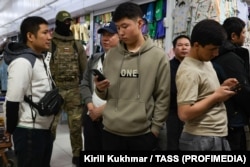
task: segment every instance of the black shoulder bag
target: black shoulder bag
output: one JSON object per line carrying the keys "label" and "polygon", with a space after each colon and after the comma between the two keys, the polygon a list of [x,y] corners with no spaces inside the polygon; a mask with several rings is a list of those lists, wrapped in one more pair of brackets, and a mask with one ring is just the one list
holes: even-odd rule
{"label": "black shoulder bag", "polygon": [[38,103],[34,103],[31,98],[27,97],[29,96],[24,96],[24,101],[25,101],[35,108],[36,108],[39,114],[39,115],[44,116],[56,115],[60,111],[61,107],[64,102],[64,101],[63,97],[59,94],[59,91],[54,82],[51,76],[50,74],[49,76],[46,66],[45,62],[44,65],[47,74],[50,78],[52,82],[52,90],[48,91],[44,96]]}

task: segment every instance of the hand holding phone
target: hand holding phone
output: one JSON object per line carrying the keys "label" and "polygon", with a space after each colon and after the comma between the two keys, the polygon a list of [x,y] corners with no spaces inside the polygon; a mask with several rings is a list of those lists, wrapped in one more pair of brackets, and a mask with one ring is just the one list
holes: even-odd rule
{"label": "hand holding phone", "polygon": [[232,91],[233,91],[237,92],[241,90],[241,84],[237,83],[239,84],[237,84],[229,89],[231,90]]}
{"label": "hand holding phone", "polygon": [[92,72],[94,76],[98,76],[97,80],[100,81],[107,79],[106,78],[100,71],[96,69],[92,69]]}

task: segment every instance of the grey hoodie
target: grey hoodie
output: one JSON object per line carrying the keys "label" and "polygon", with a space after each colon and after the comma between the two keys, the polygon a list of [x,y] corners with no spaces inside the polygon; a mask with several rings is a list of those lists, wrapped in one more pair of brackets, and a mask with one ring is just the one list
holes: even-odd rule
{"label": "grey hoodie", "polygon": [[[17,126],[26,128],[49,129],[50,125],[53,120],[53,116],[44,117],[39,115],[35,109],[30,107],[28,103],[24,102],[24,95],[32,95],[32,100],[37,103],[44,96],[46,92],[52,89],[51,80],[47,74],[43,61],[42,56],[37,54],[25,45],[21,43],[9,43],[5,48],[5,53],[4,58],[5,62],[9,65],[8,68],[8,85],[7,89],[6,100],[3,106],[5,112],[13,112],[8,108],[6,108],[7,101],[20,103],[17,110],[19,111],[18,115],[19,117]],[[35,123],[33,118],[35,115]],[[35,63],[31,63],[32,60]]]}
{"label": "grey hoodie", "polygon": [[5,63],[8,65],[15,59],[19,57],[22,57],[27,59],[31,62],[32,66],[33,67],[36,57],[38,58],[42,58],[42,55],[38,55],[34,53],[31,49],[24,44],[21,43],[11,42],[7,44],[7,45],[4,49],[5,53],[4,58]]}
{"label": "grey hoodie", "polygon": [[170,94],[170,68],[169,61],[165,54],[163,49],[155,46],[152,40],[147,36],[145,36],[145,42],[138,52],[134,53],[131,53],[125,49],[125,45],[121,42],[117,47],[113,48],[108,52],[104,62],[103,73],[110,82],[110,87],[104,92],[99,92],[96,90],[97,95],[101,98],[108,101],[103,113],[103,122],[105,130],[118,135],[125,136],[135,136],[145,134],[151,131],[154,132],[159,133],[160,129],[165,121],[169,110]]}

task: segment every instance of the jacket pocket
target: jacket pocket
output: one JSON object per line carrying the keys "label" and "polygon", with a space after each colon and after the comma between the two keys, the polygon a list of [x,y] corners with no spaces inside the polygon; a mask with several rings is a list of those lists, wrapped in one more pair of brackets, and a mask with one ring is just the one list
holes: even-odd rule
{"label": "jacket pocket", "polygon": [[118,101],[114,99],[108,101],[103,114],[103,122],[108,131],[112,131],[115,133],[121,133],[125,135],[142,134],[148,131],[150,127],[150,121],[147,114],[144,102],[137,100],[139,101],[126,100],[122,99]]}

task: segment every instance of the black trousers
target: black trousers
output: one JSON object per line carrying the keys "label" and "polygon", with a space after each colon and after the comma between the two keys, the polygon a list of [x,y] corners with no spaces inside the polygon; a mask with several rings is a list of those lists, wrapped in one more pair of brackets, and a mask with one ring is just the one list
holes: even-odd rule
{"label": "black trousers", "polygon": [[181,135],[183,128],[184,123],[180,120],[177,114],[177,113],[173,114],[170,114],[167,119],[166,123],[167,133],[167,150],[170,151],[179,151],[179,139]]}
{"label": "black trousers", "polygon": [[246,140],[246,136],[244,127],[228,127],[228,134],[227,139],[229,143],[230,147],[232,151],[246,151],[247,149]]}
{"label": "black trousers", "polygon": [[84,150],[87,151],[98,151],[102,150],[102,137],[103,125],[101,120],[99,121],[92,121],[89,115],[85,114],[83,118],[83,125],[84,143]]}
{"label": "black trousers", "polygon": [[50,162],[52,153],[53,145],[53,138],[50,130],[36,129],[21,128],[17,127],[14,132],[13,135],[14,147],[17,158],[18,167],[50,167]]}

